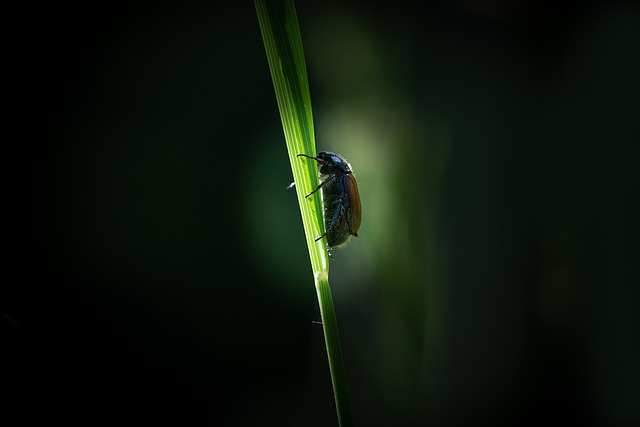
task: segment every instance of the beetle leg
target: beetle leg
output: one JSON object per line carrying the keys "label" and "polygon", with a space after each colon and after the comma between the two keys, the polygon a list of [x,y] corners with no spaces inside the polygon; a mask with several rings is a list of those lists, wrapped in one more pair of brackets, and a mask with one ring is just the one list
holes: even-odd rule
{"label": "beetle leg", "polygon": [[325,185],[330,182],[338,176],[335,174],[333,174],[322,182],[317,188],[305,196],[305,198],[307,198],[318,191],[319,190]]}
{"label": "beetle leg", "polygon": [[327,235],[333,228],[336,224],[339,218],[344,205],[343,201],[339,199],[338,199],[333,203],[335,204],[339,204],[339,207],[336,208],[332,218],[328,226],[324,227],[326,228],[325,232],[321,235],[315,238],[314,241],[318,241]]}
{"label": "beetle leg", "polygon": [[321,235],[315,238],[315,242],[321,239],[327,235],[333,228],[337,222],[338,218],[339,218],[342,207],[342,203],[339,199],[334,203],[336,204],[340,203],[341,205],[335,212],[329,224],[326,228],[325,232]]}
{"label": "beetle leg", "polygon": [[329,224],[328,231],[332,230],[338,221],[344,205],[343,201],[341,199],[337,199],[334,203],[334,204],[339,205],[335,210],[335,211],[331,220]]}
{"label": "beetle leg", "polygon": [[328,231],[325,231],[323,234],[315,238],[314,241],[316,242],[320,240],[328,234]]}

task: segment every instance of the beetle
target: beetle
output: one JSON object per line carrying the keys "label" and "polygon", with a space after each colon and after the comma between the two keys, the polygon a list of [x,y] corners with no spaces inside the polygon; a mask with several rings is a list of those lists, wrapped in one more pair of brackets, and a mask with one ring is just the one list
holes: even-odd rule
{"label": "beetle", "polygon": [[353,236],[358,237],[362,216],[361,202],[357,183],[350,166],[347,161],[335,153],[327,151],[317,153],[317,157],[299,153],[296,157],[304,157],[317,161],[321,180],[321,184],[304,198],[308,198],[322,188],[325,229],[325,232],[314,240],[318,241],[325,236],[329,249],[343,245]]}

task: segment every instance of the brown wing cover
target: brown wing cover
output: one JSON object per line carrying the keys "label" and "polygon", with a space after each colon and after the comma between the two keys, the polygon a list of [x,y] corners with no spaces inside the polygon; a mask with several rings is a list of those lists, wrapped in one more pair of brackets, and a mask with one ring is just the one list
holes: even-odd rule
{"label": "brown wing cover", "polygon": [[350,202],[350,209],[347,216],[350,234],[356,236],[360,228],[362,215],[361,202],[357,183],[353,175],[350,174],[346,176],[345,183]]}

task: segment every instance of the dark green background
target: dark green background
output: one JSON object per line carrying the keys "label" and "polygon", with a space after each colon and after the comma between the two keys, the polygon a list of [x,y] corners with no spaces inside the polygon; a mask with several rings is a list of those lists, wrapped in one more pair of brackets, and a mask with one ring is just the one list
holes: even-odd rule
{"label": "dark green background", "polygon": [[[364,212],[360,238],[335,253],[331,276],[356,426],[481,425],[637,425],[640,421],[640,383],[638,182],[640,9],[626,3],[486,2],[450,1],[423,7],[365,2],[301,2],[298,7],[313,102],[318,148],[341,152],[352,164],[360,185]],[[324,426],[336,423],[318,308],[295,195],[285,189],[291,178],[277,107],[253,4],[210,5],[81,3],[66,2],[8,10],[7,68],[10,110],[5,138],[7,265],[3,291],[3,403],[17,419],[91,425],[98,421],[227,425]]]}

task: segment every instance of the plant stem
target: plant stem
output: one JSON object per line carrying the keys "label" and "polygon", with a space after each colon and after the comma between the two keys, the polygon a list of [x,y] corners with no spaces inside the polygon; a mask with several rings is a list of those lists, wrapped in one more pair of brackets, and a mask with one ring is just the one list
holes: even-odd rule
{"label": "plant stem", "polygon": [[328,356],[330,370],[339,424],[341,427],[352,426],[352,421],[349,400],[347,382],[340,341],[336,315],[334,309],[331,291],[328,280],[321,278],[314,283],[315,284],[321,312],[323,329]]}

